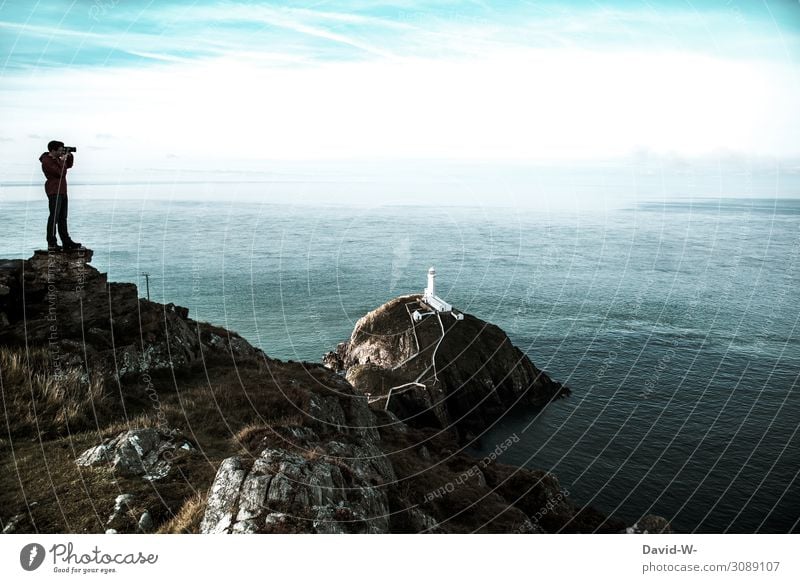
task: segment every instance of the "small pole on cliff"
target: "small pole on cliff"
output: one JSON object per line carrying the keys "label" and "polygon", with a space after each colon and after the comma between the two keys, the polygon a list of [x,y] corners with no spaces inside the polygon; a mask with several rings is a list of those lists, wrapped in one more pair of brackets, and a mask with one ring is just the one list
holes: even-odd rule
{"label": "small pole on cliff", "polygon": [[150,300],[149,285],[149,275],[151,274],[144,272],[143,271],[141,275],[145,276],[146,282],[147,298],[148,302]]}

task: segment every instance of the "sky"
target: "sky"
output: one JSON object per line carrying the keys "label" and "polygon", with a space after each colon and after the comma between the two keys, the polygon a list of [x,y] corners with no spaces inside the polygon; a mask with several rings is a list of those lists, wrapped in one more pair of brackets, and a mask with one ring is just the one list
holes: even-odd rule
{"label": "sky", "polygon": [[[800,1],[789,0],[517,2],[461,1],[299,1],[293,2],[80,0],[0,1],[0,184],[40,184],[38,156],[51,138],[79,147],[72,181],[95,183],[250,181],[380,184],[400,198],[411,189],[425,197],[448,190],[434,185],[458,183],[453,192],[501,180],[515,188],[532,187],[541,176],[530,168],[616,168],[618,173],[648,165],[670,172],[688,162],[700,168],[719,168],[721,164],[790,174],[800,169]],[[371,196],[372,186],[354,198]]]}

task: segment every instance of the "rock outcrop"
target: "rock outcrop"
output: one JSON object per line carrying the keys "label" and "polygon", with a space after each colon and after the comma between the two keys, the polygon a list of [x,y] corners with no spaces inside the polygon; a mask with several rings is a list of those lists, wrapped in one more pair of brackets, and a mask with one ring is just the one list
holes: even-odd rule
{"label": "rock outcrop", "polygon": [[328,394],[315,393],[309,398],[308,426],[280,428],[266,434],[262,441],[251,446],[258,454],[254,459],[241,456],[230,457],[223,461],[213,482],[200,530],[207,533],[301,532],[328,533],[372,533],[389,532],[389,488],[397,481],[392,464],[379,446],[380,439],[375,419],[364,397],[355,393],[347,383],[337,383],[336,391]]}
{"label": "rock outcrop", "polygon": [[462,435],[480,432],[511,407],[521,404],[544,405],[556,398],[569,394],[569,390],[535,367],[528,357],[515,347],[501,328],[468,314],[460,321],[448,313],[429,314],[417,323],[412,316],[415,311],[430,312],[417,294],[393,299],[358,320],[349,341],[340,344],[335,352],[327,354],[323,360],[326,366],[344,373],[348,381],[358,390],[368,395],[374,406],[386,407],[413,425],[453,428]]}
{"label": "rock outcrop", "polygon": [[106,377],[118,379],[130,375],[178,369],[209,359],[234,360],[265,357],[263,352],[253,347],[236,333],[188,318],[188,309],[172,304],[163,305],[139,298],[136,284],[108,282],[107,276],[89,264],[94,253],[90,248],[64,252],[36,251],[29,260],[1,260],[0,266],[0,345],[14,346],[47,345],[57,367],[81,367],[102,372]]}
{"label": "rock outcrop", "polygon": [[190,441],[180,436],[176,430],[168,432],[154,428],[143,428],[124,432],[106,442],[93,447],[83,452],[76,461],[79,466],[109,465],[116,472],[124,476],[141,476],[147,480],[155,480],[165,477],[171,468],[171,461],[179,454],[178,450],[191,451],[195,449]]}
{"label": "rock outcrop", "polygon": [[[388,533],[389,504],[386,490],[373,485],[369,479],[392,479],[392,474],[382,475],[362,463],[359,469],[351,473],[349,465],[339,456],[331,455],[330,451],[336,451],[349,457],[353,452],[343,443],[331,442],[328,449],[315,449],[312,459],[280,449],[266,449],[249,465],[240,457],[227,458],[222,464],[213,483],[201,529],[203,533],[307,532],[324,533]],[[392,465],[384,464],[390,471]]]}

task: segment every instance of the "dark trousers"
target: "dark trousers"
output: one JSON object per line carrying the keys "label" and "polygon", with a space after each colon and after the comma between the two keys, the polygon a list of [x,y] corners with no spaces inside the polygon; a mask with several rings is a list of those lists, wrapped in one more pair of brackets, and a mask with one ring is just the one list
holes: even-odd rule
{"label": "dark trousers", "polygon": [[68,230],[67,222],[68,206],[68,202],[67,195],[63,194],[48,195],[49,203],[49,215],[47,223],[47,239],[48,245],[57,245],[56,231],[56,226],[63,245],[71,242]]}

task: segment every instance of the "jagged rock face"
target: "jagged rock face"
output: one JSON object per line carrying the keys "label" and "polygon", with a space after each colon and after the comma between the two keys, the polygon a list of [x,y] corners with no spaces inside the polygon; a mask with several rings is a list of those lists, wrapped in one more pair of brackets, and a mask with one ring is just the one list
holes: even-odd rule
{"label": "jagged rock face", "polygon": [[203,357],[218,357],[222,359],[265,358],[264,354],[235,333],[188,319],[188,309],[172,304],[162,305],[139,298],[135,284],[108,282],[106,275],[89,265],[94,251],[87,249],[64,252],[36,251],[29,260],[0,260],[0,323],[0,343],[12,346],[47,345],[63,366],[89,367],[111,377],[120,378],[130,375],[177,369],[201,362]]}
{"label": "jagged rock face", "polygon": [[336,352],[325,356],[326,366],[346,371],[346,378],[360,391],[368,393],[375,406],[386,406],[399,416],[418,426],[454,427],[461,432],[480,431],[511,406],[522,403],[543,405],[555,398],[568,394],[568,390],[535,367],[528,357],[515,347],[500,328],[468,314],[459,322],[450,314],[429,315],[416,323],[411,316],[414,311],[429,312],[418,294],[396,298],[358,320],[349,341],[339,345]]}
{"label": "jagged rock face", "polygon": [[[346,462],[341,458],[324,453],[319,459],[310,460],[302,455],[279,449],[266,449],[250,466],[240,457],[227,458],[222,464],[213,483],[201,527],[202,533],[308,532],[313,533],[377,533],[388,532],[389,503],[386,491],[373,485],[355,473],[351,474]],[[352,454],[341,444],[332,444],[333,448]],[[384,479],[393,477],[371,473]]]}
{"label": "jagged rock face", "polygon": [[155,480],[165,477],[171,468],[171,461],[176,455],[178,450],[190,451],[195,449],[191,443],[176,432],[167,432],[152,428],[125,431],[107,442],[88,449],[79,456],[75,463],[81,466],[90,466],[108,464],[122,476],[141,476],[148,480]]}
{"label": "jagged rock face", "polygon": [[97,320],[121,317],[137,307],[136,287],[132,284],[112,284],[114,301],[109,305],[106,292],[108,284],[106,276],[88,264],[91,260],[94,251],[87,249],[65,252],[51,253],[37,250],[29,260],[4,261],[0,266],[0,282],[9,287],[9,291],[0,302],[0,310],[6,314],[10,327],[3,331],[2,339],[8,342],[27,334],[28,340],[34,342],[57,340],[65,336],[74,337],[80,330],[81,322],[88,324],[87,329]]}
{"label": "jagged rock face", "polygon": [[389,507],[388,488],[397,480],[392,465],[376,443],[379,439],[374,418],[362,397],[354,395],[344,395],[350,405],[341,403],[343,397],[312,395],[310,413],[314,418],[313,426],[281,429],[283,447],[270,446],[263,449],[254,460],[235,455],[223,461],[213,482],[200,528],[202,533],[261,533],[292,532],[321,533],[381,533],[389,531]]}

